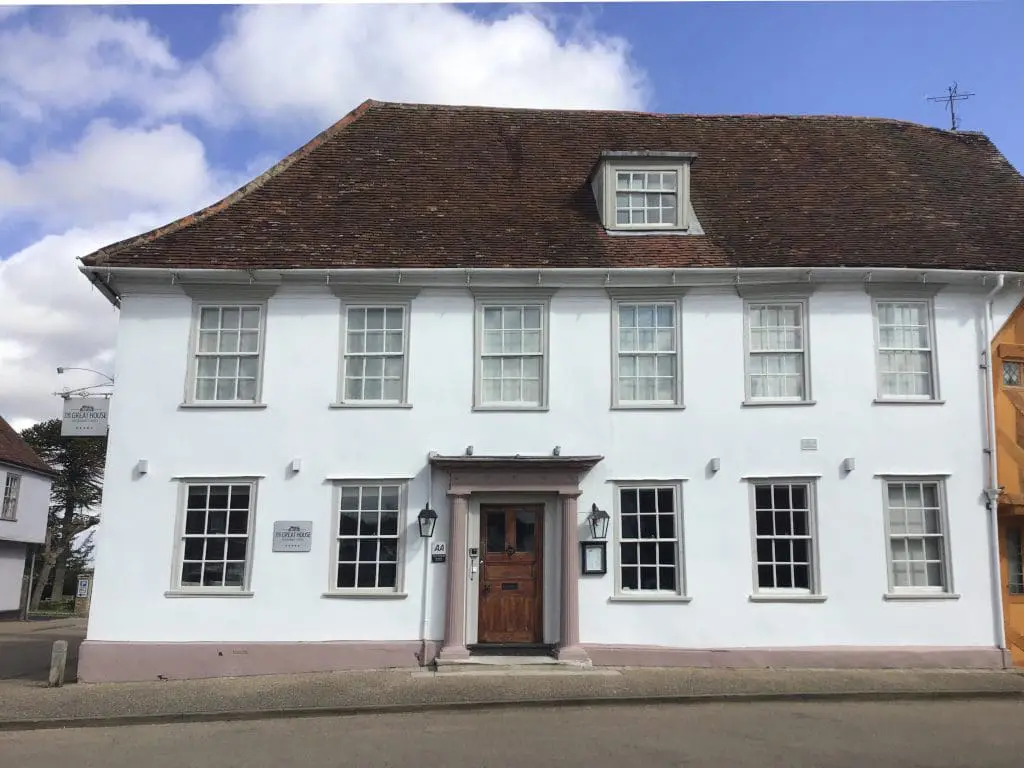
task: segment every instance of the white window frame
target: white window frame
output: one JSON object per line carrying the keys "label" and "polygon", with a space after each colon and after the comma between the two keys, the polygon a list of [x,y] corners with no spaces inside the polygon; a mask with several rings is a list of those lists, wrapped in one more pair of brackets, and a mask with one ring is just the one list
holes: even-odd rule
{"label": "white window frame", "polygon": [[[893,403],[927,403],[940,402],[934,314],[934,299],[928,295],[893,295],[876,295],[872,300],[872,318],[874,338],[874,349],[876,380],[876,402]],[[881,362],[882,352],[880,334],[881,317],[880,312],[882,305],[899,305],[916,304],[925,306],[926,326],[929,337],[928,355],[930,370],[930,393],[926,395],[911,395],[885,394],[882,385],[883,375]],[[909,349],[905,351],[925,351]]]}
{"label": "white window frame", "polygon": [[[178,481],[178,495],[175,525],[175,543],[172,562],[171,587],[165,595],[169,597],[184,596],[230,596],[247,597],[253,594],[251,590],[255,543],[255,527],[259,490],[259,478],[252,476],[198,476],[174,478]],[[190,486],[221,486],[249,486],[249,505],[247,523],[245,569],[242,585],[238,586],[186,586],[182,584],[182,573],[185,551],[188,494]],[[230,525],[230,517],[225,527],[225,537]],[[209,538],[209,534],[204,533],[203,538]]]}
{"label": "white window frame", "polygon": [[[818,504],[817,477],[785,476],[747,477],[749,499],[748,503],[751,544],[752,579],[752,600],[804,600],[823,601],[820,568],[820,555],[818,525]],[[792,534],[774,534],[774,498],[773,503],[773,535],[759,537],[757,523],[757,511],[756,493],[758,487],[778,485],[803,486],[807,489],[808,516],[808,534],[797,537]],[[798,537],[808,541],[809,571],[809,584],[808,588],[796,587],[760,587],[758,567],[760,562],[757,544],[760,537],[767,540],[787,539],[791,542]]]}
{"label": "white window frame", "polygon": [[0,501],[0,520],[9,522],[13,522],[17,521],[17,513],[21,487],[22,475],[14,472],[7,472],[4,481],[2,501]]}
{"label": "white window frame", "polygon": [[[324,593],[323,597],[358,597],[405,598],[405,573],[408,556],[406,547],[409,524],[408,495],[408,479],[353,478],[353,479],[332,479],[332,527],[330,533],[331,539],[327,589]],[[345,488],[363,488],[369,486],[398,486],[397,532],[396,541],[397,557],[395,583],[394,587],[337,587],[341,540],[352,536],[342,536],[340,532],[342,495]],[[376,564],[380,564],[378,543],[378,550]],[[360,538],[358,533],[355,538]]]}
{"label": "white window frame", "polygon": [[[683,395],[682,301],[680,294],[658,296],[654,294],[620,294],[612,293],[611,314],[611,405],[612,409],[638,410],[647,409],[683,408]],[[619,367],[621,355],[626,354],[620,348],[620,309],[625,306],[640,306],[642,305],[670,305],[673,309],[673,326],[675,355],[673,397],[669,400],[625,400],[621,399]]]}
{"label": "white window frame", "polygon": [[[192,298],[192,313],[188,347],[185,388],[182,406],[188,408],[264,408],[263,393],[268,307],[268,298],[276,291],[276,286],[237,286],[233,288],[220,286],[182,284],[183,291]],[[260,313],[255,399],[215,400],[197,399],[196,394],[198,367],[199,330],[201,314],[204,308],[239,308],[244,307],[258,308]]]}
{"label": "white window frame", "polygon": [[[810,404],[814,403],[811,388],[810,344],[809,321],[809,302],[806,296],[790,297],[782,295],[746,298],[743,303],[744,405],[779,405]],[[799,306],[802,335],[801,368],[803,394],[799,397],[756,397],[752,396],[751,378],[753,374],[751,366],[752,355],[795,354],[795,351],[751,351],[751,335],[752,329],[750,319],[751,310],[756,307],[788,307]]]}
{"label": "white window frame", "polygon": [[[885,552],[888,590],[886,596],[890,598],[909,597],[955,597],[949,522],[946,476],[940,475],[880,475],[883,510]],[[941,537],[940,554],[942,558],[940,565],[943,578],[943,586],[899,586],[895,584],[894,566],[892,552],[892,521],[889,497],[889,484],[932,484],[937,486],[937,496],[940,507],[937,520],[942,531],[937,535]],[[906,538],[923,537],[928,534],[917,535],[908,533],[901,536]]]}
{"label": "white window frame", "polygon": [[[612,525],[614,550],[611,554],[609,566],[614,568],[614,599],[624,601],[673,601],[688,602],[685,554],[683,480],[618,480],[613,483],[614,496]],[[648,540],[642,537],[625,539],[623,535],[623,527],[621,495],[623,491],[654,490],[656,494],[658,489],[671,489],[673,493],[675,537],[673,551],[676,559],[675,570],[676,590],[645,590],[638,588],[634,590],[624,589],[622,583],[622,544]],[[652,542],[657,543],[669,540],[655,537]]]}
{"label": "white window frame", "polygon": [[[549,372],[550,350],[550,313],[551,292],[507,293],[493,293],[486,291],[478,291],[475,298],[474,319],[474,362],[473,409],[479,411],[548,411],[550,380]],[[483,397],[483,372],[484,314],[487,309],[502,308],[528,308],[539,308],[541,316],[540,399],[539,403],[495,402],[484,402]],[[520,356],[510,353],[510,357]]]}
{"label": "white window frame", "polygon": [[[376,301],[343,301],[341,303],[341,325],[339,385],[337,405],[352,407],[371,407],[383,408],[408,407],[409,365],[409,336],[411,324],[411,301],[392,300]],[[352,353],[349,348],[349,315],[352,310],[378,310],[398,310],[402,311],[402,349],[400,353]],[[401,389],[398,399],[351,399],[347,397],[347,375],[350,357],[381,357],[385,358],[398,356],[402,358]]]}
{"label": "white window frame", "polygon": [[[684,231],[689,229],[690,163],[686,161],[672,160],[659,161],[651,158],[610,158],[603,161],[601,182],[599,186],[603,193],[602,207],[605,226],[609,231],[632,232]],[[677,195],[675,224],[618,224],[616,214],[617,173],[668,173],[674,171],[677,175],[676,187]]]}

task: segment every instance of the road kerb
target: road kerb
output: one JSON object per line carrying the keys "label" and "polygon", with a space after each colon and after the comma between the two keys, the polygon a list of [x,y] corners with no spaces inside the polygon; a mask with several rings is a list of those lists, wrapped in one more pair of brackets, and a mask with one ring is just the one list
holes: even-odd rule
{"label": "road kerb", "polygon": [[0,732],[147,725],[253,721],[264,720],[449,711],[453,712],[529,708],[620,706],[689,705],[725,703],[878,702],[917,701],[1024,700],[1024,690],[990,690],[903,690],[877,691],[733,693],[711,694],[680,694],[648,696],[543,698],[533,699],[404,703],[199,712],[165,713],[46,719],[0,720]]}

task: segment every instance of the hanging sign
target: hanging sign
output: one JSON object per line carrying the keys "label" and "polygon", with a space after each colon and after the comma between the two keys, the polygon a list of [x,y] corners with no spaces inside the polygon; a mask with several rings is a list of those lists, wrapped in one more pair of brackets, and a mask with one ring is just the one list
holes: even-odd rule
{"label": "hanging sign", "polygon": [[106,436],[108,429],[108,415],[110,399],[94,397],[69,397],[64,399],[61,429],[61,436],[70,437]]}
{"label": "hanging sign", "polygon": [[431,546],[431,563],[446,563],[446,542],[433,542]]}

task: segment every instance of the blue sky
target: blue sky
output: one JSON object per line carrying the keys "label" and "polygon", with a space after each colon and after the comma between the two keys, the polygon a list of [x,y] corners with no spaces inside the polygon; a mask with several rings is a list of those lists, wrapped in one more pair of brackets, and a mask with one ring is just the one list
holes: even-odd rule
{"label": "blue sky", "polygon": [[40,7],[0,13],[0,341],[0,412],[31,420],[50,407],[53,364],[111,366],[115,319],[74,270],[74,259],[113,240],[150,228],[209,203],[248,180],[367,98],[538,106],[583,106],[697,113],[849,114],[898,118],[946,128],[949,114],[925,96],[941,95],[954,80],[976,96],[960,106],[962,129],[987,133],[1018,169],[1024,168],[1024,0],[942,2],[660,3],[350,7],[207,6]]}

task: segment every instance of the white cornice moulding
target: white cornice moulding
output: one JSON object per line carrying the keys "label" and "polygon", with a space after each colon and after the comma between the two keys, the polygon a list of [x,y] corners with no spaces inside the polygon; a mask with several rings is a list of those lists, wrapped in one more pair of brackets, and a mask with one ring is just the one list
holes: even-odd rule
{"label": "white cornice moulding", "polygon": [[408,302],[415,298],[423,288],[417,285],[382,285],[350,283],[341,278],[328,280],[327,287],[332,294],[347,303],[384,302]]}
{"label": "white cornice moulding", "polygon": [[[982,292],[993,287],[997,272],[976,270],[929,270],[898,268],[790,267],[719,268],[557,268],[475,269],[469,268],[237,270],[112,267],[80,267],[115,305],[120,294],[184,295],[183,284],[188,284],[191,293],[212,289],[242,292],[281,286],[283,294],[310,289],[318,283],[326,289],[335,281],[354,290],[372,286],[380,288],[459,288],[477,293],[485,289],[528,290],[535,298],[539,292],[566,288],[641,289],[654,288],[700,288],[753,289],[757,286],[805,285],[806,289],[847,286],[868,290],[869,283],[882,283],[906,297],[917,286],[926,291],[935,290],[935,284]],[[1017,289],[1024,287],[1024,272],[1002,273],[1017,281]]]}
{"label": "white cornice moulding", "polygon": [[918,282],[910,284],[902,282],[887,280],[865,280],[864,285],[865,292],[874,297],[880,299],[931,298],[948,285],[943,282]]}
{"label": "white cornice moulding", "polygon": [[816,286],[809,279],[803,282],[789,282],[767,283],[748,282],[741,279],[736,284],[736,292],[741,298],[758,300],[781,299],[785,300],[794,299],[806,299],[812,294]]}

